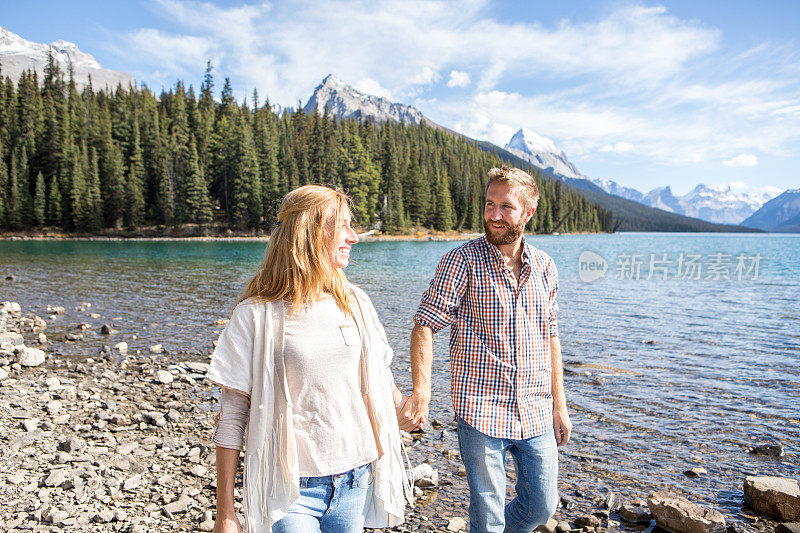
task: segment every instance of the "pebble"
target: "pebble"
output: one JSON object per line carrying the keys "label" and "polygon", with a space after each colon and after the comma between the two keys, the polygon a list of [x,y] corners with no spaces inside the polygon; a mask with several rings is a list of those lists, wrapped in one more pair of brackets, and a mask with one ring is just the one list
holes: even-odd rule
{"label": "pebble", "polygon": [[749,453],[755,455],[767,456],[774,457],[782,457],[785,455],[785,451],[783,445],[779,443],[776,444],[770,443],[768,444],[761,444],[750,448]]}
{"label": "pebble", "polygon": [[67,452],[74,452],[79,451],[86,447],[86,441],[79,437],[73,436],[63,440],[59,444],[58,449]]}
{"label": "pebble", "polygon": [[466,530],[467,526],[467,522],[464,518],[460,517],[456,517],[449,519],[447,526],[447,531],[453,532],[457,532],[461,531]]}
{"label": "pebble", "polygon": [[196,477],[201,478],[207,476],[208,472],[208,468],[202,465],[199,464],[194,466],[190,469],[190,473]]}
{"label": "pebble", "polygon": [[149,347],[149,351],[154,354],[161,354],[163,351],[163,347],[161,344],[157,344]]}
{"label": "pebble", "polygon": [[172,373],[166,370],[159,370],[155,372],[154,377],[155,381],[162,384],[169,384],[174,381],[174,377]]}
{"label": "pebble", "polygon": [[24,344],[19,354],[19,364],[25,367],[35,367],[39,366],[45,362],[46,356],[45,352],[36,348],[26,347]]}

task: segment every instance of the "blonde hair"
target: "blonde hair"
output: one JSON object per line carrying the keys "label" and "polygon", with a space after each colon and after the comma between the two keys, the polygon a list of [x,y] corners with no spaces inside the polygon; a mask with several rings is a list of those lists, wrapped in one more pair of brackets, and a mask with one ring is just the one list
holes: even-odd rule
{"label": "blonde hair", "polygon": [[526,209],[537,207],[540,195],[534,178],[527,173],[517,168],[503,166],[499,168],[496,167],[489,170],[488,175],[489,179],[487,183],[486,191],[491,183],[498,182],[507,183],[522,187],[522,189],[520,197]]}
{"label": "blonde hair", "polygon": [[[334,238],[341,225],[345,211],[350,209],[351,199],[342,191],[316,185],[304,185],[290,192],[283,198],[277,216],[278,224],[271,234],[268,251],[257,273],[249,282],[239,302],[252,298],[262,302],[285,299],[292,303],[289,316],[296,315],[304,304],[316,301],[323,292],[331,293],[338,307],[347,314],[351,314],[348,282],[342,269],[333,267],[326,245],[327,239]],[[329,216],[335,216],[334,235],[326,231],[325,225]]]}

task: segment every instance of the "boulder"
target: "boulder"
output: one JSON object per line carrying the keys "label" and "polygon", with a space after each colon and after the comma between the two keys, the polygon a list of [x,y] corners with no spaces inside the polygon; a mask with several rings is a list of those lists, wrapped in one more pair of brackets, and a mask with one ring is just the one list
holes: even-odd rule
{"label": "boulder", "polygon": [[779,443],[769,443],[765,444],[760,444],[753,447],[749,449],[749,453],[755,455],[767,456],[774,457],[783,457],[785,453],[784,447]]}
{"label": "boulder", "polygon": [[552,517],[548,519],[547,523],[543,524],[539,526],[535,529],[536,532],[545,533],[555,533],[559,522]]}
{"label": "boulder", "polygon": [[460,517],[454,517],[449,520],[447,526],[447,531],[453,532],[457,532],[462,531],[467,529],[467,522],[464,518]]}
{"label": "boulder", "polygon": [[666,492],[655,492],[648,497],[648,506],[653,517],[659,526],[677,533],[726,533],[726,526],[724,516],[719,511],[695,504],[678,495]]}
{"label": "boulder", "polygon": [[17,333],[5,332],[0,334],[0,344],[8,343],[14,346],[20,346],[24,344],[24,339],[22,335]]}
{"label": "boulder", "polygon": [[647,503],[639,499],[635,499],[626,502],[620,507],[619,512],[620,517],[626,522],[631,523],[650,523],[651,517]]}
{"label": "boulder", "polygon": [[587,527],[595,528],[599,527],[603,524],[600,518],[594,515],[584,515],[577,518],[574,522],[576,528],[589,528]]}
{"label": "boulder", "polygon": [[792,522],[800,521],[800,486],[796,479],[770,476],[747,476],[744,483],[744,494],[745,498],[752,508],[757,512],[783,521]]}
{"label": "boulder", "polygon": [[19,364],[26,367],[34,367],[39,366],[44,363],[46,357],[45,352],[39,349],[23,346],[19,354]]}
{"label": "boulder", "polygon": [[413,478],[415,486],[422,488],[429,488],[438,486],[438,473],[429,463],[423,463],[411,469],[411,475]]}
{"label": "boulder", "polygon": [[794,523],[783,523],[778,525],[775,529],[775,533],[800,533],[800,522],[796,522]]}

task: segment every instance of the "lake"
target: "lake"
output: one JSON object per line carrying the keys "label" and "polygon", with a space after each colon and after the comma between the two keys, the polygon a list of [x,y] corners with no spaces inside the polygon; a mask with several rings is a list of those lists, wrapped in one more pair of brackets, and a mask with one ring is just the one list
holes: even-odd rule
{"label": "lake", "polygon": [[[622,233],[610,235],[528,236],[529,242],[553,256],[560,272],[559,323],[566,369],[566,387],[575,429],[572,443],[562,451],[562,479],[567,486],[598,490],[612,485],[640,495],[662,486],[677,487],[734,515],[741,503],[741,484],[746,473],[800,477],[800,235]],[[220,328],[212,325],[216,319],[227,318],[239,292],[260,263],[266,244],[262,242],[216,241],[25,241],[0,241],[0,300],[11,300],[46,318],[46,305],[63,305],[68,313],[48,322],[47,336],[56,341],[51,349],[66,356],[83,357],[96,355],[102,345],[126,340],[131,349],[147,353],[151,344],[162,344],[170,357],[181,358],[186,353],[209,353]],[[410,386],[408,347],[411,318],[441,256],[459,242],[364,242],[354,247],[347,276],[370,294],[396,351],[394,369],[397,382],[406,391]],[[450,422],[448,335],[446,331],[435,336],[433,418]],[[89,332],[86,340],[74,343],[57,342],[83,322],[91,323],[95,332],[106,322],[120,332],[109,339]],[[750,445],[780,441],[787,450],[782,460],[748,455]],[[707,468],[708,474],[693,480],[682,472],[696,466]],[[76,310],[84,301],[92,304],[88,311]],[[18,278],[13,282],[1,280],[11,273]]]}

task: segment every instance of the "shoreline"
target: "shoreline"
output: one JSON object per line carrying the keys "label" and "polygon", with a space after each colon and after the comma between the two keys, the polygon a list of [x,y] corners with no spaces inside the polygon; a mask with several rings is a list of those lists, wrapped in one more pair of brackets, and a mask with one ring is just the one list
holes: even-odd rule
{"label": "shoreline", "polygon": [[[55,531],[95,528],[102,531],[210,531],[215,499],[213,421],[216,410],[215,387],[203,380],[209,353],[164,353],[158,348],[135,350],[115,344],[125,338],[131,339],[132,330],[101,337],[106,345],[98,355],[80,358],[58,353],[66,341],[46,338],[48,321],[24,309],[6,315],[6,329],[19,331],[27,347],[43,350],[40,365],[20,366],[22,355],[4,345],[0,349],[0,400],[0,438],[4,441],[6,470],[0,478],[0,503],[10,511],[0,522],[4,530],[17,531],[51,527]],[[692,495],[674,486],[651,486],[632,477],[612,477],[605,467],[602,449],[590,456],[569,447],[560,450],[561,473],[559,481],[560,502],[555,517],[562,532],[598,533],[607,530],[640,531],[650,525],[624,523],[621,506],[646,499],[649,493],[661,489],[693,499]],[[408,508],[404,525],[382,531],[459,531],[458,520],[466,519],[468,499],[463,469],[454,439],[455,427],[448,404],[447,419],[432,420],[424,431],[404,436],[412,466],[429,463],[439,475],[433,487],[417,488],[416,508]],[[746,510],[736,515],[726,514],[731,533],[772,531],[775,523]],[[94,337],[97,325],[75,333]],[[718,508],[719,501],[699,501],[701,505]],[[509,489],[514,485],[511,467]],[[64,313],[53,307],[53,315]]]}

